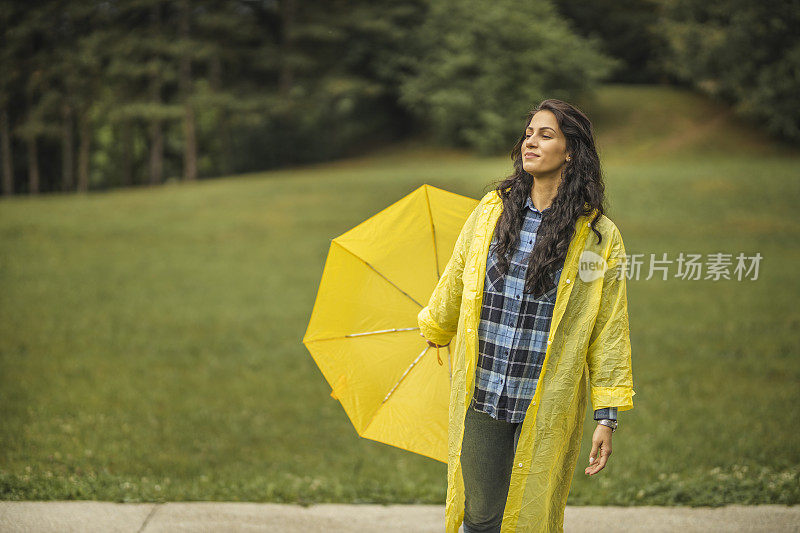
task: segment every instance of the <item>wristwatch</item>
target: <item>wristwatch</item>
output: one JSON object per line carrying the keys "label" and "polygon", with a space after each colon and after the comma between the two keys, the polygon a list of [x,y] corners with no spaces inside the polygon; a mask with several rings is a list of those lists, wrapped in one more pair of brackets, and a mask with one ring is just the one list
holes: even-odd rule
{"label": "wristwatch", "polygon": [[618,423],[616,420],[606,419],[601,419],[596,422],[600,424],[610,427],[612,429],[612,433],[616,431]]}

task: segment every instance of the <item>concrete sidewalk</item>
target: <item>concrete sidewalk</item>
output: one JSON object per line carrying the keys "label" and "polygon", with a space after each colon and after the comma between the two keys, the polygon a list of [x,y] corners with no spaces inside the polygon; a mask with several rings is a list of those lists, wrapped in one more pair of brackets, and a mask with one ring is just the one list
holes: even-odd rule
{"label": "concrete sidewalk", "polygon": [[[124,504],[88,501],[50,502],[15,502],[1,501],[0,506],[0,532],[126,532],[221,532],[258,531],[287,533],[392,532],[442,532],[444,528],[444,508],[436,505],[371,505],[322,504],[306,507],[284,504],[198,502],[154,504]],[[755,506],[732,505],[717,508],[665,507],[567,507],[564,526],[567,533],[607,531],[618,532],[712,532],[746,531],[751,532],[800,532],[800,506],[765,505]]]}

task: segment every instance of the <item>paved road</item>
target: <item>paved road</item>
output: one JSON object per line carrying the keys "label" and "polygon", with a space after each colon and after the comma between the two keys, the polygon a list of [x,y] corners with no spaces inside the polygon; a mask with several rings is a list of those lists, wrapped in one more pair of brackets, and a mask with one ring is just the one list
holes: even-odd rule
{"label": "paved road", "polygon": [[[361,505],[323,504],[306,507],[282,504],[197,502],[156,504],[123,504],[87,501],[63,502],[16,502],[0,501],[0,531],[4,533],[73,532],[87,533],[98,532],[150,533],[161,532],[262,532],[301,533],[376,532],[384,533],[405,532],[442,532],[444,523],[444,507],[433,505]],[[583,507],[567,506],[565,517],[565,533],[609,531],[618,532],[800,532],[800,506],[763,505],[757,506],[732,505],[717,508],[665,507]]]}

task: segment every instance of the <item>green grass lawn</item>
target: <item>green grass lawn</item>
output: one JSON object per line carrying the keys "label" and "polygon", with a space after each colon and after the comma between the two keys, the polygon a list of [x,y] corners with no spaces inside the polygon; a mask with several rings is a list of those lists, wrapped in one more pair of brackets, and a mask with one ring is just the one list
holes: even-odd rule
{"label": "green grass lawn", "polygon": [[[302,342],[331,240],[425,183],[477,198],[511,169],[507,158],[480,158],[460,152],[404,146],[352,160],[291,170],[116,192],[2,199],[0,211],[0,500],[87,499],[126,501],[222,500],[228,501],[444,503],[447,465],[358,436]],[[630,280],[628,290],[636,408],[621,413],[611,460],[603,472],[588,479],[584,474],[593,427],[588,410],[583,449],[571,489],[569,504],[651,504],[798,503],[800,499],[800,447],[796,431],[800,415],[800,305],[800,222],[795,212],[800,195],[800,156],[700,97],[665,88],[615,86],[605,88],[583,107],[596,122],[609,199],[609,216],[620,227],[628,253],[657,253],[762,253],[759,277],[754,281]]]}

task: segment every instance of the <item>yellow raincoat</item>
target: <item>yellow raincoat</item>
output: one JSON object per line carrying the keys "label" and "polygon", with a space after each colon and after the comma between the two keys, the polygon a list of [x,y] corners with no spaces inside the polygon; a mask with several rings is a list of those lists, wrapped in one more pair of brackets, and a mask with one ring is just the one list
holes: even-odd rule
{"label": "yellow raincoat", "polygon": [[[618,275],[617,266],[626,259],[623,241],[615,223],[602,215],[595,226],[603,236],[601,244],[589,226],[591,216],[578,218],[559,282],[546,353],[535,394],[526,413],[518,442],[502,524],[502,533],[563,531],[563,515],[581,444],[589,383],[593,408],[617,407],[619,411],[632,409],[633,388],[625,278]],[[452,380],[449,399],[448,482],[446,506],[446,532],[456,533],[463,521],[465,500],[460,458],[466,411],[472,399],[475,383],[478,343],[477,335],[488,250],[504,204],[495,190],[485,195],[463,225],[452,255],[428,303],[417,316],[420,330],[426,339],[443,346],[454,337]],[[578,271],[580,261],[597,257],[587,252],[593,252],[606,261],[606,271],[589,282]]]}

